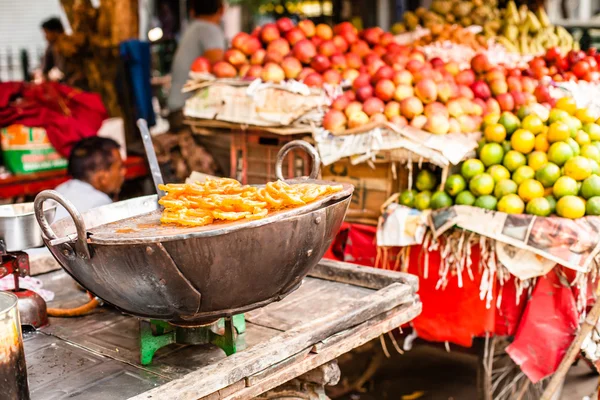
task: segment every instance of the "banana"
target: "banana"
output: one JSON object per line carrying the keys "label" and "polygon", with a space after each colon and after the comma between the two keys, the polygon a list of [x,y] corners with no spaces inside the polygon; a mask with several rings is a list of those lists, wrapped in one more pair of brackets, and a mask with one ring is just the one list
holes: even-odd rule
{"label": "banana", "polygon": [[512,0],[508,2],[505,12],[505,20],[506,20],[508,24],[517,25],[519,24],[520,20],[518,11],[515,3]]}
{"label": "banana", "polygon": [[499,37],[496,37],[496,41],[507,49],[508,52],[514,53],[518,53],[520,52],[518,47],[511,41],[505,37],[501,36],[497,36]]}
{"label": "banana", "polygon": [[528,36],[526,35],[521,35],[519,38],[519,46],[521,54],[528,54],[530,53],[528,41]]}
{"label": "banana", "polygon": [[540,22],[533,12],[529,11],[527,13],[527,20],[529,24],[529,28],[532,33],[535,33],[539,31],[542,27]]}
{"label": "banana", "polygon": [[551,26],[551,23],[547,14],[544,8],[540,7],[537,11],[537,18],[539,21],[542,27],[546,28]]}
{"label": "banana", "polygon": [[519,17],[519,21],[520,23],[524,23],[527,19],[527,15],[529,10],[526,4],[522,4],[519,8],[518,11]]}

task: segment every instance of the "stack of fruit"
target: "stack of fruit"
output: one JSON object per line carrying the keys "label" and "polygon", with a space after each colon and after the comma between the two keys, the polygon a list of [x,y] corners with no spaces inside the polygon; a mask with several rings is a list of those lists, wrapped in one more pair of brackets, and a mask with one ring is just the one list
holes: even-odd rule
{"label": "stack of fruit", "polygon": [[464,27],[468,27],[472,25],[477,25],[484,26],[487,22],[497,20],[501,18],[501,13],[497,6],[497,1],[493,0],[492,1],[474,0],[470,1],[454,0],[434,0],[431,5],[430,10],[421,7],[414,12],[406,12],[403,18],[403,22],[394,25],[393,30],[396,33],[415,30],[419,25],[428,28],[435,24],[458,24]]}
{"label": "stack of fruit", "polygon": [[461,165],[460,173],[449,176],[443,189],[432,193],[436,189],[438,182],[435,174],[427,170],[421,171],[416,180],[417,191],[409,190],[401,194],[399,203],[423,210],[428,208],[437,209],[453,205],[470,205],[512,214],[526,213],[541,216],[548,216],[554,213],[561,217],[574,219],[589,215],[600,215],[600,126],[595,116],[588,109],[577,109],[575,102],[572,98],[565,97],[560,99],[547,116],[536,114],[526,107],[519,111],[519,117],[509,112],[487,115],[484,120],[484,137],[480,144],[477,158],[467,160]]}
{"label": "stack of fruit", "polygon": [[529,68],[523,72],[540,80],[548,75],[556,82],[576,80],[582,80],[590,82],[596,82],[600,81],[600,70],[598,64],[600,60],[600,55],[595,48],[590,48],[586,53],[580,50],[572,50],[568,52],[563,52],[558,46],[548,49],[544,56],[536,57],[529,62]]}
{"label": "stack of fruit", "polygon": [[487,40],[482,36],[477,34],[471,30],[462,27],[458,25],[442,24],[432,24],[429,28],[429,33],[418,38],[413,44],[416,46],[424,46],[438,42],[449,42],[466,46],[475,50],[481,50],[487,48]]}

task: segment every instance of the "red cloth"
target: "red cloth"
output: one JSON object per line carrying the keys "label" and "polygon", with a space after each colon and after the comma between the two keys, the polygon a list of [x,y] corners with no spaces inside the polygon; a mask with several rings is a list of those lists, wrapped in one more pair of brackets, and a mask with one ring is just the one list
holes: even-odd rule
{"label": "red cloth", "polygon": [[102,124],[103,120],[107,118],[107,113],[99,95],[85,92],[57,83],[45,83],[38,85],[19,82],[0,83],[0,127],[8,126],[12,124],[20,124],[30,127],[40,127],[44,128],[53,147],[62,155],[68,157],[72,146],[80,140],[84,138],[96,135]]}

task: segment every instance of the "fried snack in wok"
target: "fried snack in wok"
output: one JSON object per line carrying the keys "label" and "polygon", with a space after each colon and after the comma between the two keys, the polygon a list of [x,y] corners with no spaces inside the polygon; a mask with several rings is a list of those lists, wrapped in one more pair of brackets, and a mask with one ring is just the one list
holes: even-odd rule
{"label": "fried snack in wok", "polygon": [[290,185],[282,181],[272,182],[261,188],[242,185],[234,179],[223,178],[207,181],[203,183],[160,185],[160,189],[168,193],[158,201],[164,208],[160,223],[184,226],[202,226],[210,224],[216,220],[235,221],[245,219],[258,219],[266,217],[270,212],[305,205],[315,201],[322,197],[342,190],[342,186],[332,186],[307,183]]}

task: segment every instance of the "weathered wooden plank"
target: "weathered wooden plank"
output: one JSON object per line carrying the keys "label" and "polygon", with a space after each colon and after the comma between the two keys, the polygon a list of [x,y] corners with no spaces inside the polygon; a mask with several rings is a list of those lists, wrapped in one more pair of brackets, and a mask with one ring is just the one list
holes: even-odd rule
{"label": "weathered wooden plank", "polygon": [[410,274],[368,267],[337,261],[323,259],[309,272],[309,276],[326,280],[340,282],[372,289],[381,289],[395,283],[401,283],[410,285],[416,293],[417,292],[419,283],[417,277]]}
{"label": "weathered wooden plank", "polygon": [[383,334],[388,332],[396,327],[412,320],[421,312],[421,303],[415,303],[410,305],[403,305],[387,319],[376,324],[372,324],[373,321],[367,321],[355,330],[355,334],[343,341],[329,347],[318,354],[310,353],[307,357],[268,376],[261,382],[241,390],[222,400],[242,400],[254,398],[260,394],[279,386],[282,384],[348,352],[355,348],[359,347]]}
{"label": "weathered wooden plank", "polygon": [[350,306],[344,307],[335,312],[283,333],[244,352],[238,353],[216,363],[193,372],[181,378],[132,398],[136,400],[149,399],[195,399],[206,396],[246,377],[256,373],[295,354],[336,333],[360,324],[382,313],[389,311],[408,299],[412,298],[413,290],[411,286],[395,283],[366,297],[359,302]]}
{"label": "weathered wooden plank", "polygon": [[269,367],[264,370],[257,373],[253,375],[246,377],[246,386],[252,386],[264,380],[267,376],[271,375],[280,370],[288,366],[297,362],[301,359],[305,358],[311,352],[311,348],[306,348],[298,353],[289,357],[286,359]]}
{"label": "weathered wooden plank", "polygon": [[241,380],[229,386],[211,394],[198,400],[221,400],[234,394],[239,391],[243,390],[246,385],[244,380]]}

